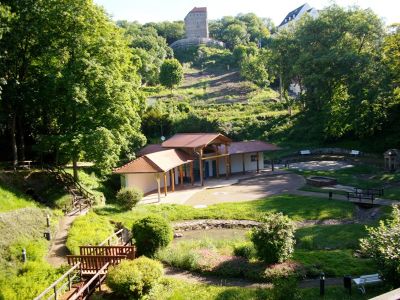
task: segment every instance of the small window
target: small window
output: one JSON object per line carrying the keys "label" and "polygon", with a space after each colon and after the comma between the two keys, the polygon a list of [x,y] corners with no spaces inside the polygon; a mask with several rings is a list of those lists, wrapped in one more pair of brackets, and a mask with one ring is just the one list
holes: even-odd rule
{"label": "small window", "polygon": [[251,162],[253,162],[257,161],[257,154],[253,154],[255,155],[251,155]]}

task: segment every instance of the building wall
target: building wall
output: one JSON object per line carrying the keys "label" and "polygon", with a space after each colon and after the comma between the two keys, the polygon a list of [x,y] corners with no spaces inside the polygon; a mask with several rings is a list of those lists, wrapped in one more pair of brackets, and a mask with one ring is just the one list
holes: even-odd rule
{"label": "building wall", "polygon": [[[125,174],[121,175],[121,186],[126,187],[136,187],[140,189],[145,193],[158,190],[157,189],[156,173],[137,173],[135,174]],[[175,186],[179,184],[179,169],[175,167]],[[163,173],[160,173],[160,182],[161,192],[163,192],[164,182],[164,177]],[[170,188],[170,175],[167,171],[167,187]]]}
{"label": "building wall", "polygon": [[209,38],[208,26],[207,13],[205,12],[189,12],[189,13],[185,18],[185,24],[186,38]]}
{"label": "building wall", "polygon": [[[231,172],[234,173],[239,173],[243,171],[243,165],[242,154],[234,154],[236,155],[231,155]],[[256,153],[247,153],[244,155],[245,163],[245,171],[256,171],[257,169],[257,161],[251,161],[251,157],[252,155],[256,155]],[[225,159],[220,159],[220,167],[219,165],[220,174],[225,174]],[[261,152],[257,155],[259,155],[259,168],[262,169],[264,168],[264,160],[263,153]]]}

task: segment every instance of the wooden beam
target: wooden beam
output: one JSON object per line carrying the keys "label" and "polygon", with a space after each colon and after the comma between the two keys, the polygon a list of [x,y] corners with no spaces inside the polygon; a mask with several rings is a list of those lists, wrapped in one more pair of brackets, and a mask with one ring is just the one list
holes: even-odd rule
{"label": "wooden beam", "polygon": [[246,154],[242,153],[242,171],[244,175],[245,173],[245,155]]}
{"label": "wooden beam", "polygon": [[167,175],[165,171],[164,173],[164,193],[166,197],[167,195]]}
{"label": "wooden beam", "polygon": [[200,176],[201,186],[204,186],[204,182],[203,165],[203,149],[200,150],[199,161],[199,166]]}
{"label": "wooden beam", "polygon": [[259,152],[256,153],[257,168],[257,173],[259,173],[259,168],[260,170],[259,165]]}
{"label": "wooden beam", "polygon": [[158,197],[158,201],[159,203],[161,199],[160,192],[161,194],[160,187],[160,173],[157,173],[156,176],[157,185]]}
{"label": "wooden beam", "polygon": [[229,144],[225,143],[225,169],[226,179],[228,179],[229,175],[230,166],[229,165],[229,160],[228,145]]}
{"label": "wooden beam", "polygon": [[217,158],[224,157],[228,156],[230,154],[218,154],[220,155],[206,156],[201,159],[204,160],[208,160]]}
{"label": "wooden beam", "polygon": [[175,173],[174,168],[170,170],[171,186],[171,191],[174,192],[175,190]]}
{"label": "wooden beam", "polygon": [[190,172],[191,184],[194,185],[194,162],[192,162],[194,161],[190,162]]}
{"label": "wooden beam", "polygon": [[183,185],[183,167],[181,164],[179,167],[180,182],[181,185]]}

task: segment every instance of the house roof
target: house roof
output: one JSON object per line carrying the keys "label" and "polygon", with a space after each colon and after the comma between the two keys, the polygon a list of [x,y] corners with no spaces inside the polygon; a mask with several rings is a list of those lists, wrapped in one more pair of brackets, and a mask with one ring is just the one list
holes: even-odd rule
{"label": "house roof", "polygon": [[281,148],[273,144],[267,143],[262,141],[254,140],[255,141],[250,141],[232,142],[229,147],[228,152],[230,155],[234,154],[249,153],[258,152],[273,151],[281,149]]}
{"label": "house roof", "polygon": [[190,12],[192,13],[193,11],[193,13],[200,12],[207,12],[207,7],[194,7]]}
{"label": "house roof", "polygon": [[148,145],[147,145],[143,148],[139,150],[136,154],[137,156],[141,156],[152,153],[162,151],[168,150],[161,146],[161,144],[150,144]]}
{"label": "house roof", "polygon": [[195,148],[207,146],[207,145],[212,143],[221,144],[228,143],[229,145],[232,141],[227,137],[221,134],[217,133],[180,133],[176,134],[167,140],[162,143],[162,147],[169,148]]}
{"label": "house roof", "polygon": [[193,161],[193,158],[188,154],[184,152],[177,149],[171,149],[147,154],[132,161],[114,170],[114,173],[120,174],[133,173],[156,173],[169,171],[171,169],[186,163]]}
{"label": "house roof", "polygon": [[306,3],[304,4],[292,11],[288,13],[281,23],[278,27],[284,25],[288,23],[292,20],[297,17],[297,16],[300,12],[304,6],[308,6],[308,4]]}

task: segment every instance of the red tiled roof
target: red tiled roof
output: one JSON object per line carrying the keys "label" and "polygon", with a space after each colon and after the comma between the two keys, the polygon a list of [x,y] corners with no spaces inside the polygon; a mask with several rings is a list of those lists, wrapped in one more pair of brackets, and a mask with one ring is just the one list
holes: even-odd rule
{"label": "red tiled roof", "polygon": [[195,7],[189,12],[207,12],[207,7]]}
{"label": "red tiled roof", "polygon": [[141,156],[156,152],[168,150],[161,146],[161,144],[150,144],[148,145],[147,145],[143,148],[139,150],[136,154],[138,157]]}
{"label": "red tiled roof", "polygon": [[147,154],[130,162],[125,165],[114,170],[114,173],[122,174],[131,173],[152,173],[165,172],[171,169],[186,163],[193,161],[193,158],[185,152],[175,149],[166,150]]}
{"label": "red tiled roof", "polygon": [[[232,142],[229,147],[228,151],[230,155],[235,154],[247,153],[258,152],[272,151],[281,149],[281,148],[273,144],[268,143],[261,141],[256,140],[254,141],[250,141]],[[225,149],[221,149],[222,153]]]}
{"label": "red tiled roof", "polygon": [[231,143],[231,139],[230,139],[225,136],[221,134],[215,133],[180,133],[176,134],[167,140],[162,143],[162,147],[171,148],[192,148],[203,147],[209,144],[214,143]]}

